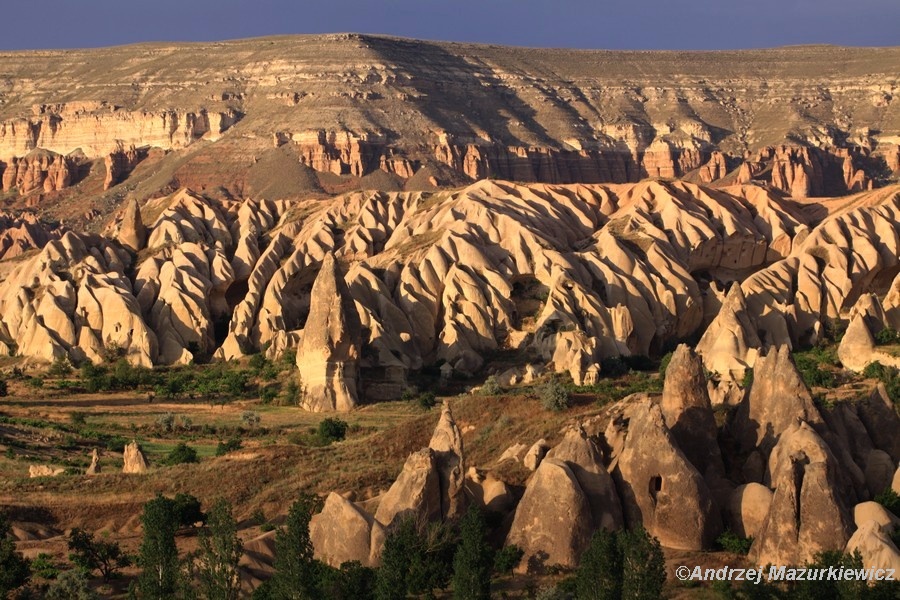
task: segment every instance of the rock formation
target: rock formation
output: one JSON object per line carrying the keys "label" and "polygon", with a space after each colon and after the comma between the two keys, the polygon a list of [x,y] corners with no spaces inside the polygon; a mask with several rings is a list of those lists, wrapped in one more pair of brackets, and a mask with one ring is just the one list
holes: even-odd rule
{"label": "rock formation", "polygon": [[359,403],[358,386],[358,369],[361,341],[361,328],[358,315],[351,296],[333,255],[327,253],[311,291],[309,315],[297,353],[297,364],[304,387],[302,406],[308,410],[317,411],[349,411]]}
{"label": "rock formation", "polygon": [[815,425],[822,425],[822,419],[812,400],[812,395],[804,383],[792,361],[789,348],[783,346],[772,350],[755,361],[753,381],[749,394],[739,407],[733,427],[734,435],[740,442],[741,448],[748,452],[759,447],[764,456],[768,456],[782,432],[786,431],[798,418]]}
{"label": "rock formation", "polygon": [[338,494],[332,493],[327,497],[322,511],[311,518],[310,525],[310,537],[317,557],[336,568],[346,561],[358,561],[364,566],[378,566],[381,549],[383,545],[385,536],[384,527],[354,504]]}
{"label": "rock formation", "polygon": [[99,461],[100,457],[97,449],[95,448],[92,452],[91,458],[91,462],[89,466],[86,471],[86,475],[95,475],[100,473],[101,469]]}
{"label": "rock formation", "polygon": [[[666,547],[687,550],[699,550],[710,546],[721,531],[721,521],[706,482],[680,449],[666,425],[660,408],[649,399],[637,397],[611,421],[605,437],[614,449],[612,471],[621,497],[626,523],[630,526],[641,524]],[[624,441],[619,448],[616,439]]]}
{"label": "rock formation", "polygon": [[852,531],[852,522],[845,503],[838,462],[822,439],[808,424],[799,421],[782,433],[770,460],[771,479],[774,492],[768,513],[751,548],[750,558],[758,564],[795,564],[811,561],[817,553],[828,550],[840,550],[845,547]]}
{"label": "rock formation", "polygon": [[717,427],[707,390],[707,384],[702,361],[685,345],[679,345],[668,364],[660,406],[668,428],[680,448],[688,459],[706,479],[724,476],[724,468],[717,439]]}
{"label": "rock formation", "polygon": [[46,477],[54,477],[62,474],[65,472],[65,468],[53,467],[46,465],[29,465],[29,478]]}
{"label": "rock formation", "polygon": [[438,471],[440,484],[441,510],[442,517],[452,519],[462,515],[464,508],[460,503],[466,498],[462,492],[465,475],[465,467],[463,463],[463,445],[462,436],[453,418],[449,403],[445,402],[442,408],[440,418],[428,447],[434,452],[435,464]]}
{"label": "rock formation", "polygon": [[506,543],[518,545],[525,553],[518,570],[530,572],[539,572],[551,566],[575,567],[589,540],[594,527],[590,503],[572,471],[565,461],[548,458],[543,461],[533,475],[517,508]]}
{"label": "rock formation", "polygon": [[122,473],[126,473],[141,474],[146,472],[149,468],[149,462],[135,439],[130,443],[125,446],[123,458],[124,461]]}

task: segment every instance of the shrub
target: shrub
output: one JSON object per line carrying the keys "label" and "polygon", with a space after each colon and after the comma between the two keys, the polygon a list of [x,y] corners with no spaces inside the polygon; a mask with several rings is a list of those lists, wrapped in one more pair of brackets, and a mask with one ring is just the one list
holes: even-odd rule
{"label": "shrub", "polygon": [[88,580],[84,572],[79,569],[74,569],[62,572],[54,582],[48,586],[42,597],[46,600],[95,600],[99,597],[89,588]]}
{"label": "shrub", "polygon": [[346,437],[348,426],[347,422],[336,418],[326,418],[319,423],[316,434],[325,445],[342,440]]}
{"label": "shrub", "polygon": [[879,362],[875,361],[866,365],[862,373],[864,377],[881,380],[885,379],[889,372],[888,368],[887,368]]}
{"label": "shrub", "polygon": [[60,573],[59,565],[55,562],[50,554],[41,552],[36,558],[31,561],[31,570],[32,574],[38,577],[49,580],[57,578]]}
{"label": "shrub", "polygon": [[491,375],[485,381],[479,391],[480,395],[485,396],[494,396],[502,394],[503,390],[495,376]]}
{"label": "shrub", "polygon": [[748,554],[753,541],[752,537],[747,538],[741,537],[730,530],[727,530],[718,537],[716,541],[719,547],[725,551],[733,554],[744,555]]}
{"label": "shrub", "polygon": [[752,368],[747,368],[742,379],[741,388],[745,390],[751,387],[754,377],[754,372]]}
{"label": "shrub", "polygon": [[178,493],[173,500],[173,508],[177,520],[177,524],[183,527],[189,527],[193,526],[197,523],[206,523],[206,515],[201,509],[201,504],[198,498],[190,494]]}
{"label": "shrub", "polygon": [[429,410],[434,407],[437,403],[437,399],[435,393],[430,391],[422,393],[418,395],[417,400],[418,404],[422,409]]}
{"label": "shrub", "polygon": [[47,373],[50,377],[57,378],[65,377],[72,373],[73,369],[71,364],[67,356],[61,356],[55,358],[48,370]]}
{"label": "shrub", "polygon": [[544,409],[554,411],[560,411],[569,407],[569,396],[568,392],[563,384],[556,380],[552,380],[545,383],[538,388],[538,397],[541,404]]}
{"label": "shrub", "polygon": [[673,352],[669,352],[663,356],[660,361],[659,372],[660,378],[663,379],[665,378],[666,372],[669,365],[673,356]]}
{"label": "shrub", "polygon": [[264,354],[260,353],[256,353],[251,356],[248,363],[251,368],[257,371],[262,371],[266,367],[268,362]]}
{"label": "shrub", "polygon": [[816,356],[812,353],[794,354],[794,362],[805,384],[810,388],[814,387],[833,388],[836,382],[836,379],[833,373],[827,370],[821,368],[822,357]]}
{"label": "shrub", "polygon": [[69,414],[71,424],[77,426],[82,426],[86,424],[86,420],[87,414],[80,411],[76,411]]}
{"label": "shrub", "polygon": [[241,416],[241,421],[250,428],[254,428],[258,426],[261,422],[261,418],[259,414],[255,412],[251,411],[244,411]]}
{"label": "shrub", "polygon": [[896,330],[889,327],[885,327],[874,336],[877,345],[885,345],[900,343],[900,333]]}
{"label": "shrub", "polygon": [[511,573],[514,568],[518,565],[524,555],[524,551],[519,547],[515,545],[509,545],[504,547],[494,554],[493,571],[498,574],[506,574]]}
{"label": "shrub", "polygon": [[0,512],[0,598],[5,598],[9,592],[25,584],[30,576],[29,562],[15,548],[15,544],[10,534],[11,527],[5,515]]}
{"label": "shrub", "polygon": [[264,404],[270,404],[276,400],[278,396],[279,391],[279,387],[276,385],[271,385],[260,388],[259,393],[260,401]]}
{"label": "shrub", "polygon": [[168,412],[156,418],[156,424],[162,431],[166,433],[170,433],[174,430],[175,418],[174,413]]}
{"label": "shrub", "polygon": [[882,493],[877,495],[874,499],[874,501],[880,504],[895,515],[900,516],[900,497],[891,487],[887,487]]}
{"label": "shrub", "polygon": [[617,356],[604,359],[601,363],[601,372],[605,375],[611,377],[618,377],[627,374],[630,370],[629,366],[623,358]]}
{"label": "shrub", "polygon": [[225,441],[218,441],[215,456],[222,456],[228,453],[241,449],[242,445],[241,439],[237,437],[233,437]]}
{"label": "shrub", "polygon": [[161,462],[161,464],[171,466],[181,464],[195,463],[199,462],[196,450],[189,446],[184,442],[180,442],[176,447],[172,449],[169,453]]}

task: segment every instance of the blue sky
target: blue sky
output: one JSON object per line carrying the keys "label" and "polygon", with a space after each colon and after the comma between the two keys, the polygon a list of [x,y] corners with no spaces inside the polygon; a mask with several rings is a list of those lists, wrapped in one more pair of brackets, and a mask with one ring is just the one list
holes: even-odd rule
{"label": "blue sky", "polygon": [[531,46],[624,49],[707,49],[744,48],[816,43],[867,46],[900,45],[900,0],[452,0],[156,0],[42,0],[36,3],[21,0],[5,2],[2,11],[4,26],[0,49],[96,47],[147,41],[205,41],[293,33],[357,32],[380,33],[417,38]]}

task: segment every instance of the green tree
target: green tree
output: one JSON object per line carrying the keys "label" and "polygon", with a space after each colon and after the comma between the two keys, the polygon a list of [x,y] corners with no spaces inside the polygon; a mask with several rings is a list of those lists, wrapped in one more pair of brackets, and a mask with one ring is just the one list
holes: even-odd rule
{"label": "green tree", "polygon": [[115,576],[120,568],[130,566],[131,561],[128,555],[123,553],[118,543],[96,540],[93,535],[75,527],[71,532],[68,540],[69,558],[73,563],[88,574],[98,570],[104,581],[108,581]]}
{"label": "green tree", "polygon": [[279,600],[317,600],[321,595],[318,587],[319,567],[314,555],[310,534],[309,525],[311,517],[320,510],[321,500],[312,494],[304,493],[290,508],[285,526],[277,532],[275,544],[275,572],[270,581],[270,597]]}
{"label": "green tree", "polygon": [[621,548],[623,577],[622,578],[622,600],[655,600],[662,597],[663,587],[666,579],[665,560],[659,541],[650,535],[640,526],[632,530],[624,531],[619,534],[619,541]]}
{"label": "green tree", "polygon": [[576,575],[575,582],[578,600],[619,600],[622,596],[623,568],[623,559],[618,534],[601,528],[592,538],[589,546],[582,556]]}
{"label": "green tree", "polygon": [[144,534],[140,548],[138,563],[142,570],[137,581],[137,589],[143,599],[162,600],[174,597],[179,583],[179,561],[175,538],[180,518],[179,511],[175,501],[159,494],[156,498],[145,503],[141,519],[143,526]]}
{"label": "green tree", "polygon": [[378,571],[376,586],[376,599],[381,600],[390,600],[406,598],[407,594],[422,595],[431,595],[433,590],[445,588],[450,580],[455,549],[453,533],[449,526],[439,523],[424,526],[420,529],[413,517],[405,517],[393,526],[393,531],[387,536],[382,553],[382,565]]}
{"label": "green tree", "polygon": [[11,527],[5,515],[0,512],[0,597],[5,597],[11,591],[25,584],[31,575],[28,561],[19,553],[15,549],[15,545],[10,533]]}
{"label": "green tree", "polygon": [[196,450],[188,445],[184,442],[180,442],[176,447],[172,449],[169,453],[161,462],[161,464],[172,466],[180,464],[197,463],[198,461],[198,456]]}
{"label": "green tree", "polygon": [[237,534],[237,523],[233,516],[231,506],[225,499],[218,499],[207,514],[207,529],[201,531],[199,538],[199,550],[196,556],[195,573],[200,583],[200,588],[206,600],[237,600],[240,590],[240,580],[238,570],[238,565],[243,549],[242,543]]}
{"label": "green tree", "polygon": [[375,600],[375,581],[376,573],[375,569],[364,567],[359,561],[350,561],[341,564],[340,569],[335,569],[322,564],[320,586],[323,597],[332,600]]}
{"label": "green tree", "polygon": [[455,600],[489,600],[490,596],[491,569],[493,561],[493,553],[485,538],[486,531],[483,515],[477,507],[473,507],[465,515],[460,522],[460,540],[454,556],[453,567],[453,596]]}

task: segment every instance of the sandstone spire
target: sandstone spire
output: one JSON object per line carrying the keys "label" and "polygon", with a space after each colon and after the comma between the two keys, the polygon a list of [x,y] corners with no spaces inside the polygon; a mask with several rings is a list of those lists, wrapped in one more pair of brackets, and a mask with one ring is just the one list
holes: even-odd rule
{"label": "sandstone spire", "polygon": [[361,325],[355,305],[333,255],[329,253],[325,255],[320,271],[312,287],[309,314],[297,354],[297,364],[304,385],[304,395],[300,405],[311,411],[349,411],[359,403],[358,384],[358,366],[361,343]]}

